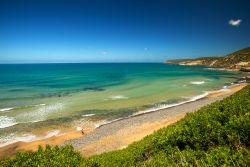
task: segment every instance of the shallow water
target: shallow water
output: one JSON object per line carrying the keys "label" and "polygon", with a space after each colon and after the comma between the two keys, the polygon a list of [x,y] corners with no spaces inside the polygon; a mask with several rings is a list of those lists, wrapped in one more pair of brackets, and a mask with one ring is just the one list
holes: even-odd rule
{"label": "shallow water", "polygon": [[197,98],[209,91],[219,89],[226,85],[236,80],[233,76],[239,75],[239,73],[209,70],[204,67],[198,67],[169,65],[157,63],[121,63],[119,64],[108,63],[104,64],[34,64],[12,65],[0,65],[0,145],[17,138],[25,140],[25,136],[45,136],[56,130],[66,130],[71,128],[96,126],[98,124],[134,114],[139,111],[149,111],[166,106],[177,104]]}

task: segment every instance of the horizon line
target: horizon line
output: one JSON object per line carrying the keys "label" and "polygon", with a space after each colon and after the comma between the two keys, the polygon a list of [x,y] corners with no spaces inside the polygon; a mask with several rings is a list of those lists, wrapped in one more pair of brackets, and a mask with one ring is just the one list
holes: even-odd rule
{"label": "horizon line", "polygon": [[140,63],[163,63],[164,65],[164,62],[160,62],[156,61],[158,62],[44,62],[38,63],[40,62],[36,62],[28,63],[30,62],[24,63],[0,63],[0,65],[8,65],[21,64],[19,65],[24,64],[116,64],[129,63],[133,64]]}

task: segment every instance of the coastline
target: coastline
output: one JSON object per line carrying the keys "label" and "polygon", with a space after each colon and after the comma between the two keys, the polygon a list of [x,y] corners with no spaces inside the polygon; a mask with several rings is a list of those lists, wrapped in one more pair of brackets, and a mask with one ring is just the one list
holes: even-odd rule
{"label": "coastline", "polygon": [[[57,145],[72,144],[74,147],[76,149],[86,156],[97,154],[104,152],[123,148],[132,143],[139,140],[148,135],[161,128],[169,125],[179,120],[185,116],[189,112],[193,112],[197,110],[203,106],[224,98],[240,90],[245,87],[247,83],[238,83],[216,91],[207,92],[209,93],[206,96],[177,105],[169,106],[165,108],[160,108],[147,112],[138,113],[125,118],[118,119],[111,122],[105,123],[99,126],[95,129],[88,129],[84,130],[84,137],[80,131],[70,131],[70,132],[44,139],[30,142],[21,142],[21,141],[11,144],[5,146],[0,148],[0,158],[9,157],[14,156],[17,152],[22,151],[36,151],[39,145],[44,147],[48,144],[53,146]],[[164,115],[161,118],[161,113]],[[122,124],[126,126],[118,125]],[[148,118],[141,119],[145,117]],[[152,119],[150,118],[152,115]],[[99,134],[101,131],[101,135]]]}
{"label": "coastline", "polygon": [[56,135],[51,137],[39,140],[37,140],[29,142],[20,141],[1,147],[0,148],[0,159],[2,158],[9,157],[13,157],[17,152],[28,151],[35,151],[37,150],[39,145],[43,147],[43,148],[47,145],[55,146],[64,142],[65,141],[81,137],[89,133],[95,129],[85,129],[84,131],[84,135],[82,133],[80,130],[71,131],[60,135]]}
{"label": "coastline", "polygon": [[84,137],[79,138],[67,141],[62,145],[70,144],[83,155],[87,157],[93,155],[124,148],[130,144],[136,141],[140,140],[146,136],[152,134],[153,132],[169,125],[176,122],[185,116],[188,112],[194,112],[205,105],[210,104],[216,101],[221,100],[233,94],[248,85],[247,83],[243,83],[230,86],[227,89],[227,91],[216,91],[210,92],[212,95],[195,101],[172,107],[158,110],[154,112],[145,113],[132,117],[107,124],[98,128],[94,131]]}

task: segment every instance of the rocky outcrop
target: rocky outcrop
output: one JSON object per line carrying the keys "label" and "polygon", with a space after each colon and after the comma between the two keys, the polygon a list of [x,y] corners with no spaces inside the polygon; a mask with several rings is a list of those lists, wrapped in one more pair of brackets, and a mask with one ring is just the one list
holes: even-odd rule
{"label": "rocky outcrop", "polygon": [[165,62],[169,64],[189,65],[195,65],[212,67],[223,68],[234,70],[249,71],[250,71],[250,47],[249,47],[247,48],[246,48],[230,54],[226,56],[218,57],[203,57],[195,59],[191,59],[173,60],[169,60]]}

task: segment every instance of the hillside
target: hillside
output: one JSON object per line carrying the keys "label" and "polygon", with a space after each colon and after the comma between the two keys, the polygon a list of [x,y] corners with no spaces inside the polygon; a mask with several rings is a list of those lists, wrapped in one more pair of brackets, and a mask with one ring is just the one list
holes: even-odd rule
{"label": "hillside", "polygon": [[185,118],[172,125],[162,129],[146,137],[140,141],[130,145],[124,149],[110,152],[86,158],[81,157],[79,153],[75,152],[71,146],[50,148],[49,145],[44,151],[41,147],[37,152],[32,152],[20,153],[14,159],[1,161],[0,166],[94,166],[152,166],[250,166],[250,85],[239,92],[221,101],[210,104],[193,113],[189,113]]}
{"label": "hillside", "polygon": [[165,62],[169,64],[189,65],[197,65],[213,67],[230,69],[233,70],[250,71],[250,47],[248,47],[232,53],[228,55],[221,57],[203,57],[195,59],[169,60]]}

